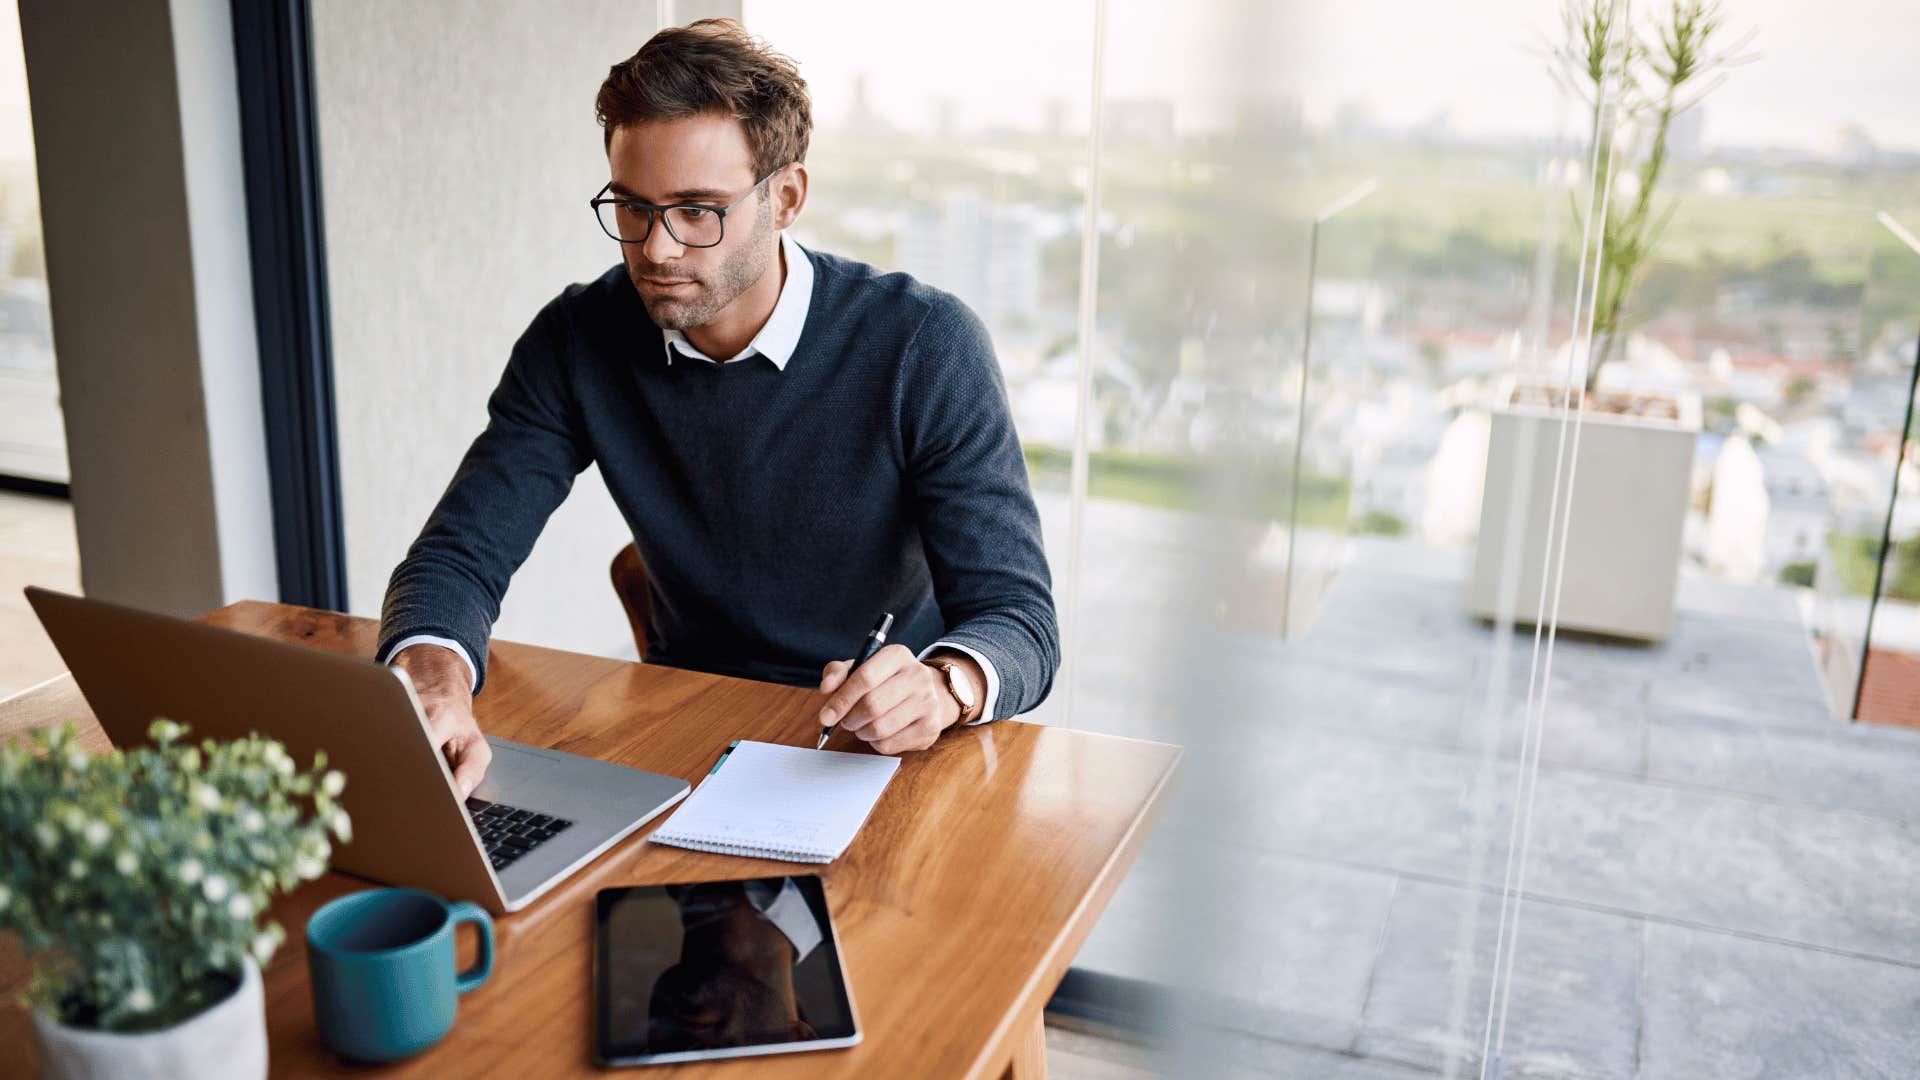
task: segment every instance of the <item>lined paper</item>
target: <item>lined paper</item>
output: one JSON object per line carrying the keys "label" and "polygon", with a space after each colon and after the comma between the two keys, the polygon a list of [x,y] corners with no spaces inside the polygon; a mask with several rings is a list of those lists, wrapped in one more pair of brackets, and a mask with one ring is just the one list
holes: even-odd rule
{"label": "lined paper", "polygon": [[827,863],[845,852],[898,768],[898,758],[817,750],[742,740],[717,770],[707,777],[650,839],[654,842],[698,850],[790,861]]}

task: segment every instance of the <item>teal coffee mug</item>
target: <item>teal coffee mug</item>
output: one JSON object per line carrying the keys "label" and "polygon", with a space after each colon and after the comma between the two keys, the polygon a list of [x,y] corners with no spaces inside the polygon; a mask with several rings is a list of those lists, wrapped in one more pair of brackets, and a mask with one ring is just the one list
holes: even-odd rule
{"label": "teal coffee mug", "polygon": [[[494,948],[492,923],[485,911],[470,902],[449,902],[428,892],[389,887],[355,893],[328,902],[307,921],[306,934],[311,987],[318,1030],[326,1044],[345,1058],[369,1062],[393,1061],[419,1053],[440,1040],[453,1025],[458,997],[484,984],[491,972]],[[459,923],[473,923],[479,934],[478,959],[468,972],[455,972],[454,930]]]}

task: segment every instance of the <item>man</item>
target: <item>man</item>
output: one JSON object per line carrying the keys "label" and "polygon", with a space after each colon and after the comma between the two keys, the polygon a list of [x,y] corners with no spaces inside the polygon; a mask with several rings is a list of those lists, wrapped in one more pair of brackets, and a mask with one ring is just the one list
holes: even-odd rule
{"label": "man", "polygon": [[[491,630],[508,582],[580,471],[596,461],[648,567],[651,608],[646,661],[808,686],[829,695],[819,715],[889,755],[930,746],[944,728],[1027,712],[1046,696],[1059,663],[1058,633],[1037,515],[989,336],[959,300],[905,276],[800,247],[784,235],[806,204],[810,103],[796,67],[723,19],[661,31],[605,79],[596,102],[612,178],[593,207],[624,261],[590,284],[570,286],[540,312],[517,343],[489,406],[489,420],[387,588],[379,654],[410,674],[463,795],[478,785],[492,753],[472,718]],[[896,614],[893,641],[851,675],[849,654],[882,611]]]}
{"label": "man", "polygon": [[646,1045],[649,1052],[718,1048],[753,1043],[812,1040],[818,1037],[795,985],[795,971],[826,939],[819,920],[791,878],[776,885],[768,879],[666,886],[680,910],[682,939],[680,959],[657,977],[649,995]]}

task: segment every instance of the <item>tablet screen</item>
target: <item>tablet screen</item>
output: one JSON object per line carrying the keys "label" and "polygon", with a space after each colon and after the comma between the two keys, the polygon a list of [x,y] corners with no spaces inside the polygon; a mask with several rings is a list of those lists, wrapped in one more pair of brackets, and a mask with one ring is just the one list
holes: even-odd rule
{"label": "tablet screen", "polygon": [[647,1064],[850,1046],[859,1041],[843,970],[819,877],[807,875],[674,885],[625,887],[599,891],[596,906],[596,1057],[602,1064]]}

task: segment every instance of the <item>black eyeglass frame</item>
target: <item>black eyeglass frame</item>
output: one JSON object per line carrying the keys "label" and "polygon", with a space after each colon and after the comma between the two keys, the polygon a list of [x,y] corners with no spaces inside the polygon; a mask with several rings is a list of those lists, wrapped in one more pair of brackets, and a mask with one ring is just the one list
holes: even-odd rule
{"label": "black eyeglass frame", "polygon": [[[618,196],[605,196],[613,184],[610,180],[590,202],[594,217],[608,236],[623,244],[641,244],[647,241],[656,222],[664,223],[670,237],[681,246],[691,248],[711,248],[724,242],[726,215],[750,197],[771,179],[785,169],[785,164],[764,176],[725,208],[692,203],[657,205]],[[720,229],[720,236],[710,244],[689,243],[678,236],[665,213],[675,209],[684,209],[716,214]],[[629,240],[616,234],[600,216],[599,207],[605,204],[614,204],[625,208],[632,212],[645,212],[647,224],[641,238]]]}

